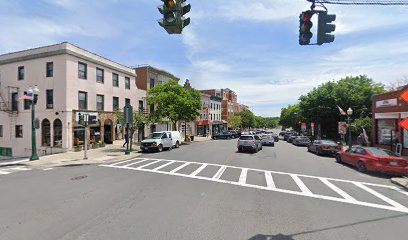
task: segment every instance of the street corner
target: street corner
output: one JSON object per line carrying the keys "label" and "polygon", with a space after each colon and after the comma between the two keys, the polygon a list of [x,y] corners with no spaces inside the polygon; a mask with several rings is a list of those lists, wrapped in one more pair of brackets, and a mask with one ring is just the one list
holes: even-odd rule
{"label": "street corner", "polygon": [[394,184],[399,185],[397,186],[404,188],[407,192],[408,190],[408,178],[406,177],[394,177],[396,178],[391,178],[390,182],[391,181]]}

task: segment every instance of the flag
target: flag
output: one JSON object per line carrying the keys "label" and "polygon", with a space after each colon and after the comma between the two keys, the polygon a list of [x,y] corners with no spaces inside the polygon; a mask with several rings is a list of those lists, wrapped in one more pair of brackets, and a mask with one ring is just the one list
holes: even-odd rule
{"label": "flag", "polygon": [[19,96],[19,100],[33,100],[32,95],[31,93],[31,95],[27,94],[28,95],[24,95],[20,97]]}
{"label": "flag", "polygon": [[368,136],[364,128],[362,128],[365,141],[368,146],[369,141]]}
{"label": "flag", "polygon": [[346,112],[341,108],[337,105],[335,106],[337,106],[339,111],[341,115],[346,115]]}

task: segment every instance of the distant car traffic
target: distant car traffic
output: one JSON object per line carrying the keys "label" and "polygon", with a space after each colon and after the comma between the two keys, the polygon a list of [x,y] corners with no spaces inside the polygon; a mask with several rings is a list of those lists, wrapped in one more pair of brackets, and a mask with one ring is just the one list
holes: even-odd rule
{"label": "distant car traffic", "polygon": [[345,151],[341,151],[337,153],[336,158],[337,162],[349,164],[356,167],[361,172],[372,171],[379,172],[402,175],[408,176],[408,160],[401,157],[390,151],[378,148],[372,147],[365,147],[357,146]]}
{"label": "distant car traffic", "polygon": [[221,132],[213,136],[213,139],[229,139],[234,138],[234,136],[231,132],[227,131],[222,131],[224,132]]}
{"label": "distant car traffic", "polygon": [[229,131],[234,137],[235,138],[239,138],[241,135],[241,131],[237,130],[231,130]]}
{"label": "distant car traffic", "polygon": [[242,152],[243,151],[248,150],[252,151],[257,152],[260,150],[262,150],[262,144],[260,139],[259,136],[255,135],[241,135],[237,143],[238,152]]}
{"label": "distant car traffic", "polygon": [[292,144],[298,146],[309,146],[311,143],[310,139],[306,136],[298,136],[292,140]]}
{"label": "distant car traffic", "polygon": [[293,140],[297,137],[298,137],[298,134],[295,133],[291,135],[290,136],[287,140],[287,142],[292,143]]}
{"label": "distant car traffic", "polygon": [[272,134],[272,135],[274,139],[275,142],[278,142],[279,140],[279,136],[277,134],[273,133]]}
{"label": "distant car traffic", "polygon": [[261,140],[262,144],[262,145],[266,145],[273,146],[275,145],[275,141],[272,135],[270,134],[262,134],[264,135],[260,135]]}
{"label": "distant car traffic", "polygon": [[316,153],[318,155],[333,155],[342,150],[342,146],[336,142],[332,140],[314,140],[308,147],[308,151]]}

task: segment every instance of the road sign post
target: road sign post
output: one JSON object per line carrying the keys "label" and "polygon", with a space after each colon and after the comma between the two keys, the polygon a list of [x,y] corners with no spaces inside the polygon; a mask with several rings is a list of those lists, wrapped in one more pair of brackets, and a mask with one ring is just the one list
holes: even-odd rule
{"label": "road sign post", "polygon": [[126,136],[125,134],[126,147],[125,154],[128,155],[130,154],[129,143],[129,126],[132,125],[133,125],[133,107],[130,105],[126,105],[124,108],[124,118],[126,126]]}

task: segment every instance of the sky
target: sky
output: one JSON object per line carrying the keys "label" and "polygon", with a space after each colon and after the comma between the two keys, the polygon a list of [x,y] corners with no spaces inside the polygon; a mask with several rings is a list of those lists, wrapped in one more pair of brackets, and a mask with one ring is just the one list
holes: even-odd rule
{"label": "sky", "polygon": [[[158,0],[0,0],[0,54],[59,43],[66,41],[92,52],[125,65],[133,67],[146,64],[166,70],[181,78],[181,85],[188,78],[195,89],[229,88],[237,93],[239,102],[248,105],[251,111],[260,116],[279,116],[281,108],[298,102],[298,98],[324,82],[338,80],[347,76],[366,75],[375,81],[388,85],[408,76],[408,6],[372,6],[326,5],[329,14],[336,14],[335,42],[319,46],[300,46],[298,42],[299,34],[299,14],[303,11],[310,9],[310,2],[302,0],[187,0],[191,5],[191,11],[187,14],[191,19],[191,24],[184,29],[182,35],[169,35],[156,21],[162,17],[156,7],[163,3]],[[317,20],[313,17],[314,25],[312,29],[317,30]],[[316,42],[316,32],[311,42]]]}

